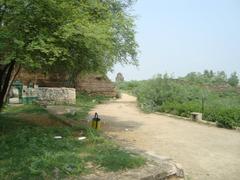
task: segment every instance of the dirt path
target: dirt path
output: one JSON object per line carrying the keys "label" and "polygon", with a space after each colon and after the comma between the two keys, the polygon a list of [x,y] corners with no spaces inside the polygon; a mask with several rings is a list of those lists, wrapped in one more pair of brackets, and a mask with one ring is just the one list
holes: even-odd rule
{"label": "dirt path", "polygon": [[185,171],[192,180],[240,180],[240,132],[212,127],[191,122],[172,118],[165,116],[153,114],[145,114],[139,111],[136,105],[136,99],[133,97],[123,93],[122,99],[98,106],[92,112],[98,112],[103,120],[103,127],[108,135],[112,136],[126,145],[146,152],[153,155],[164,157],[168,157],[173,159],[182,165]]}

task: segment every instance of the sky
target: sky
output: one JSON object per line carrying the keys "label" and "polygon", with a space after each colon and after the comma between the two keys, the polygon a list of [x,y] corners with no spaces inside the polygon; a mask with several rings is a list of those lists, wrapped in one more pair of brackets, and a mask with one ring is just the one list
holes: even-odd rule
{"label": "sky", "polygon": [[114,80],[118,71],[122,73],[126,80],[139,80],[152,78],[154,75],[168,73],[176,77],[183,76],[190,72],[201,72],[206,69],[210,70],[219,71],[224,70],[228,75],[235,71],[239,74],[240,70],[240,0],[140,0],[134,5],[132,14],[136,16],[136,39],[139,45],[139,67],[136,67],[127,65],[123,66],[118,64],[114,67],[114,71],[108,74],[111,79]]}

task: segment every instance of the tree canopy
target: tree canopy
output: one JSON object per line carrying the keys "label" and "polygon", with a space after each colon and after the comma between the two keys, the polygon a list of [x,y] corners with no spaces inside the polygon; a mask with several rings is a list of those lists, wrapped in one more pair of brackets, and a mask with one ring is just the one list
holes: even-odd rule
{"label": "tree canopy", "polygon": [[234,80],[232,81],[237,81],[235,80],[239,78],[238,77],[236,73],[233,73],[229,79],[228,79],[227,75],[224,71],[220,71],[214,72],[211,70],[206,70],[202,73],[198,72],[192,72],[188,74],[183,78],[181,79],[186,80],[193,82],[207,84],[227,84],[227,83],[231,85],[232,79]]}
{"label": "tree canopy", "polygon": [[125,63],[137,63],[137,44],[135,40],[134,22],[134,18],[128,13],[128,9],[133,1],[109,0],[45,0],[38,1],[34,0],[0,0],[0,20],[1,24],[0,33],[0,63],[5,64],[14,61],[26,68],[35,69],[40,69],[45,71],[52,70],[68,71],[75,74],[84,71],[98,70],[104,72],[110,69],[116,62]]}
{"label": "tree canopy", "polygon": [[229,78],[228,81],[229,84],[234,87],[238,86],[239,82],[239,79],[236,72],[233,72]]}

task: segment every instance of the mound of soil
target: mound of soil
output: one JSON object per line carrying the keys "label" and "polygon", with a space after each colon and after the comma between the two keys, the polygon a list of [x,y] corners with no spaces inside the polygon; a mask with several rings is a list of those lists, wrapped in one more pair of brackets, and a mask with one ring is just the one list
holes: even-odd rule
{"label": "mound of soil", "polygon": [[19,113],[19,117],[24,120],[24,121],[29,123],[32,124],[44,127],[60,127],[67,126],[64,123],[56,119],[49,117],[49,115],[30,114],[21,113],[20,115]]}

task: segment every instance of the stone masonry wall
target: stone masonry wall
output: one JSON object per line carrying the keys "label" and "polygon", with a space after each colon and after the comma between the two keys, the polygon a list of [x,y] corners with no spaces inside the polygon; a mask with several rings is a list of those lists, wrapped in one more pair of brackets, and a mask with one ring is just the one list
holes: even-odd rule
{"label": "stone masonry wall", "polygon": [[76,104],[76,89],[72,88],[51,88],[42,87],[38,88],[38,101],[43,104]]}

